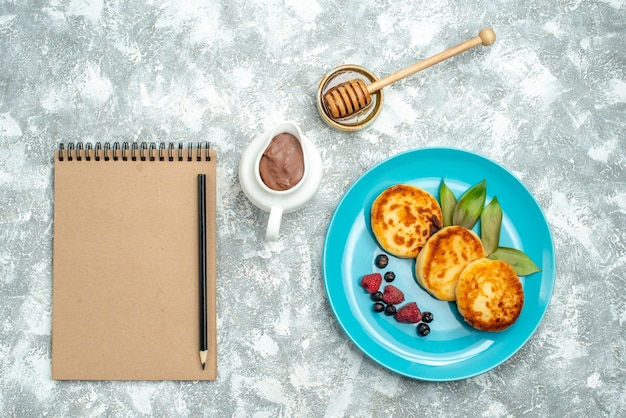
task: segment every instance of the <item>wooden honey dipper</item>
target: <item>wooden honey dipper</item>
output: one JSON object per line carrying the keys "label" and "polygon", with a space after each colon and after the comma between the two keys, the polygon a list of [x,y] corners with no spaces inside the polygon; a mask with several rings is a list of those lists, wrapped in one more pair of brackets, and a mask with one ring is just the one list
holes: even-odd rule
{"label": "wooden honey dipper", "polygon": [[357,79],[342,83],[332,88],[325,94],[323,98],[326,109],[330,112],[330,116],[334,119],[342,118],[350,116],[371,104],[371,94],[394,82],[398,81],[402,79],[459,54],[479,45],[490,46],[495,42],[496,36],[493,30],[489,28],[485,28],[479,32],[479,35],[460,44],[401,70],[391,74],[368,85],[367,86],[363,80]]}

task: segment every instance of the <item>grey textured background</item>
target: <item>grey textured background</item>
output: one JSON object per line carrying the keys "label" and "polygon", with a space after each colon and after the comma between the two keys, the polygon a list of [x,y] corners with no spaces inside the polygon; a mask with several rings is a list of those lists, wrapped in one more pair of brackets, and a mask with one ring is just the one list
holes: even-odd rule
{"label": "grey textured background", "polygon": [[[626,416],[626,295],[626,122],[626,1],[428,1],[239,0],[219,2],[159,0],[56,0],[28,1],[0,0],[0,401],[2,416],[399,416]],[[327,224],[340,197],[365,170],[398,152],[426,146],[451,146],[478,152],[511,170],[527,185],[544,209],[556,244],[558,273],[551,305],[536,334],[510,361],[483,375],[454,383],[427,383],[400,377],[374,364],[347,340],[326,303],[321,271],[321,256]],[[210,141],[218,151],[218,283],[219,379],[215,382],[55,382],[50,379],[51,266],[53,227],[52,152],[60,142],[75,141]],[[285,216],[280,241],[268,244],[264,239],[265,214],[250,204],[242,193],[237,176],[238,161],[252,136],[284,119],[295,120],[320,150],[325,168],[320,192],[304,210]],[[383,76],[473,36],[484,26],[494,27],[499,39],[491,48],[479,48],[387,88],[384,111],[370,129],[352,135],[332,130],[320,120],[315,105],[316,83],[336,65],[358,63]]]}

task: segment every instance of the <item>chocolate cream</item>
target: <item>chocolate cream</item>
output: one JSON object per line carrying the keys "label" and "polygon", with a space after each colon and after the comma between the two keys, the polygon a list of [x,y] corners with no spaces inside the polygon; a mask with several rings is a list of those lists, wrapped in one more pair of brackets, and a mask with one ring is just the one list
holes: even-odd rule
{"label": "chocolate cream", "polygon": [[294,136],[288,133],[282,133],[273,137],[261,158],[259,166],[260,175],[263,182],[271,189],[278,191],[283,191],[291,189],[300,182],[304,174],[304,157],[300,141]]}

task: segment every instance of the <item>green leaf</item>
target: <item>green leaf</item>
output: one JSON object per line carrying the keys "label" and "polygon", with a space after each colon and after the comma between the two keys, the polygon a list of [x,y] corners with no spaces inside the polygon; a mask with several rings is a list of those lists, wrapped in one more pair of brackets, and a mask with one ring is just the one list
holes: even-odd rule
{"label": "green leaf", "polygon": [[502,210],[496,197],[494,197],[491,201],[483,210],[480,217],[481,223],[481,240],[486,254],[488,255],[495,251],[499,247],[499,242],[502,218]]}
{"label": "green leaf", "polygon": [[442,180],[439,191],[440,200],[440,204],[442,212],[443,220],[443,227],[452,226],[452,218],[453,212],[457,202],[456,198],[451,190],[447,186],[443,180]]}
{"label": "green leaf", "polygon": [[452,223],[454,225],[458,225],[468,229],[472,229],[479,219],[483,209],[486,197],[486,181],[482,179],[482,181],[469,189],[464,193],[458,201],[453,212]]}
{"label": "green leaf", "polygon": [[518,276],[525,276],[542,271],[525,253],[515,248],[503,247],[498,247],[495,251],[490,254],[487,258],[495,260],[501,260],[506,262],[512,266]]}

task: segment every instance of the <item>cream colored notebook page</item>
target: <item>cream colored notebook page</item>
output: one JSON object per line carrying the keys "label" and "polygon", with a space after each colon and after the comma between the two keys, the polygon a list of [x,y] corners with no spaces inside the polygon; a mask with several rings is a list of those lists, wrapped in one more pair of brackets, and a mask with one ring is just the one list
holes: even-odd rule
{"label": "cream colored notebook page", "polygon": [[[217,376],[215,246],[215,216],[216,152],[203,144],[191,146],[142,144],[120,145],[116,143],[92,146],[65,144],[55,153],[54,176],[53,296],[52,309],[52,378],[59,380],[215,380]],[[206,173],[208,356],[205,371],[201,366],[199,355],[200,333],[199,294],[198,176]]]}

